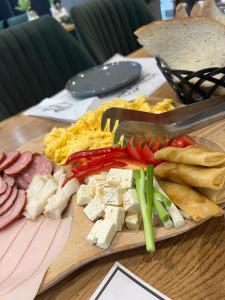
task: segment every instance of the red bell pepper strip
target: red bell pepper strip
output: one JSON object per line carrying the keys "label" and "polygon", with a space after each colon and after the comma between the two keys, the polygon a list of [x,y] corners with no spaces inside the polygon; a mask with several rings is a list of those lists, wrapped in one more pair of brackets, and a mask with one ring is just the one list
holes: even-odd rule
{"label": "red bell pepper strip", "polygon": [[133,159],[138,161],[142,161],[142,159],[140,155],[134,147],[133,145],[134,137],[133,135],[129,140],[127,145],[126,148],[127,153],[129,157]]}
{"label": "red bell pepper strip", "polygon": [[127,154],[124,150],[124,152],[114,152],[96,156],[93,156],[88,158],[90,162],[91,161],[96,160],[96,159],[111,158],[109,157],[114,158],[127,157]]}
{"label": "red bell pepper strip", "polygon": [[101,171],[107,170],[114,167],[125,167],[127,164],[123,162],[117,161],[116,162],[115,160],[108,163],[102,163],[102,165],[100,166],[93,166],[83,171],[79,172],[76,174],[74,174],[76,178],[80,180],[81,181],[86,177],[95,173],[99,173]]}
{"label": "red bell pepper strip", "polygon": [[155,166],[161,163],[163,161],[158,160],[154,158],[154,154],[153,153],[147,145],[145,145],[142,149],[141,156],[143,161],[147,164],[153,164],[151,165]]}
{"label": "red bell pepper strip", "polygon": [[183,136],[179,136],[175,138],[171,141],[170,146],[178,147],[183,148],[196,144],[196,143],[191,137],[184,135]]}
{"label": "red bell pepper strip", "polygon": [[104,147],[106,148],[90,149],[92,150],[81,151],[71,154],[68,158],[66,162],[66,164],[74,163],[75,162],[82,158],[88,158],[93,156],[98,155],[116,152],[122,152],[126,151],[122,148],[118,147]]}
{"label": "red bell pepper strip", "polygon": [[160,137],[158,137],[156,141],[152,147],[151,149],[153,153],[154,153],[159,150],[160,144]]}
{"label": "red bell pepper strip", "polygon": [[138,154],[141,155],[142,145],[142,141],[143,141],[141,137],[139,137],[137,141],[136,146],[135,148]]}

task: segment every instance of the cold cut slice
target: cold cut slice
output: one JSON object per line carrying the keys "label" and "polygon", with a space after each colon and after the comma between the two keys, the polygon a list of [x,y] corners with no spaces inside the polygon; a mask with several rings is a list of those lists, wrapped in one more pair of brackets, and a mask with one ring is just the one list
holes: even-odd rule
{"label": "cold cut slice", "polygon": [[0,230],[4,229],[7,226],[22,217],[26,203],[26,198],[25,191],[19,189],[17,197],[13,205],[6,213],[1,216],[0,217]]}
{"label": "cold cut slice", "polygon": [[6,153],[0,152],[0,163],[2,163],[5,158],[6,155],[4,154]]}
{"label": "cold cut slice", "polygon": [[16,178],[16,182],[19,187],[25,190],[28,189],[29,185],[30,184],[26,182],[22,177],[23,176],[19,176]]}
{"label": "cold cut slice", "polygon": [[1,207],[0,205],[0,216],[7,212],[11,207],[14,203],[18,194],[18,191],[16,187],[14,187],[10,196],[5,202]]}
{"label": "cold cut slice", "polygon": [[22,153],[20,156],[11,166],[4,170],[4,174],[8,175],[9,176],[13,176],[17,175],[26,169],[31,164],[33,159],[33,155],[32,152],[29,151]]}
{"label": "cold cut slice", "polygon": [[5,175],[4,174],[3,179],[10,187],[13,187],[15,183],[15,179],[12,177]]}
{"label": "cold cut slice", "polygon": [[11,166],[19,157],[20,156],[20,152],[18,151],[12,151],[14,152],[10,152],[6,154],[6,157],[0,165],[0,172]]}
{"label": "cold cut slice", "polygon": [[12,191],[12,187],[11,187],[7,185],[7,189],[6,189],[5,193],[0,196],[0,208],[2,204],[3,205],[10,196]]}
{"label": "cold cut slice", "polygon": [[22,174],[21,173],[21,178],[26,182],[29,184],[30,184],[35,174],[36,175],[49,175],[51,174],[53,169],[51,161],[44,155],[36,154],[35,153],[33,161],[29,168]]}
{"label": "cold cut slice", "polygon": [[4,182],[0,176],[0,195],[4,194],[6,191],[7,187],[7,183],[5,181]]}

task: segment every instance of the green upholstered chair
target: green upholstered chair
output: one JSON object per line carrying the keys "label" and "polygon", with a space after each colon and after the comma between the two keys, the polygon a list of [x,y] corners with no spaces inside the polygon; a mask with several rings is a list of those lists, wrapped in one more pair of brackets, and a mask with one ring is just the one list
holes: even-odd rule
{"label": "green upholstered chair", "polygon": [[72,7],[70,13],[77,30],[78,37],[97,63],[102,63],[116,53],[120,53],[124,55],[136,50],[140,47],[133,32],[139,27],[143,25],[152,22],[153,18],[145,5],[143,0],[94,0],[79,6]]}
{"label": "green upholstered chair", "polygon": [[4,29],[4,21],[0,21],[0,30]]}
{"label": "green upholstered chair", "polygon": [[8,29],[0,31],[0,120],[15,114],[31,106],[36,104],[41,100],[47,97],[50,97],[64,88],[66,82],[75,74],[95,65],[95,63],[88,54],[75,40],[70,34],[65,31],[61,25],[50,16],[46,16],[34,21],[25,23]]}
{"label": "green upholstered chair", "polygon": [[28,21],[28,18],[26,13],[16,16],[11,17],[7,19],[7,24],[8,22],[9,27],[17,25]]}

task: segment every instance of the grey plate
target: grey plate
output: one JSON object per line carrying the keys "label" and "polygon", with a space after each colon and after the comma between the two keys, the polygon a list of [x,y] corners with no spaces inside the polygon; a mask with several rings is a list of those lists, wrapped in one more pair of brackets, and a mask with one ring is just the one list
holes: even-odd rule
{"label": "grey plate", "polygon": [[73,96],[78,97],[88,97],[107,93],[114,90],[118,89],[130,83],[135,80],[140,76],[142,68],[140,64],[135,62],[129,61],[124,61],[120,62],[116,62],[98,66],[92,68],[78,74],[68,81],[66,88]]}

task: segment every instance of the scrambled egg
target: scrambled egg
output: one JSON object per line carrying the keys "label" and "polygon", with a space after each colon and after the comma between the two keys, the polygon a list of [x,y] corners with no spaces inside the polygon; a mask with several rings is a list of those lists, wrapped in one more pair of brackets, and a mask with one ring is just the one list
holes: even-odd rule
{"label": "scrambled egg", "polygon": [[109,131],[108,124],[103,132],[101,129],[101,118],[104,111],[109,108],[114,107],[124,108],[156,113],[160,113],[174,109],[171,99],[166,99],[154,105],[149,104],[144,96],[142,96],[131,102],[124,100],[112,100],[101,105],[97,109],[92,111],[88,111],[73,124],[69,127],[65,128],[53,128],[50,133],[47,134],[44,139],[45,150],[45,154],[57,164],[63,164],[69,155],[75,152],[83,150],[112,146],[114,133]]}

